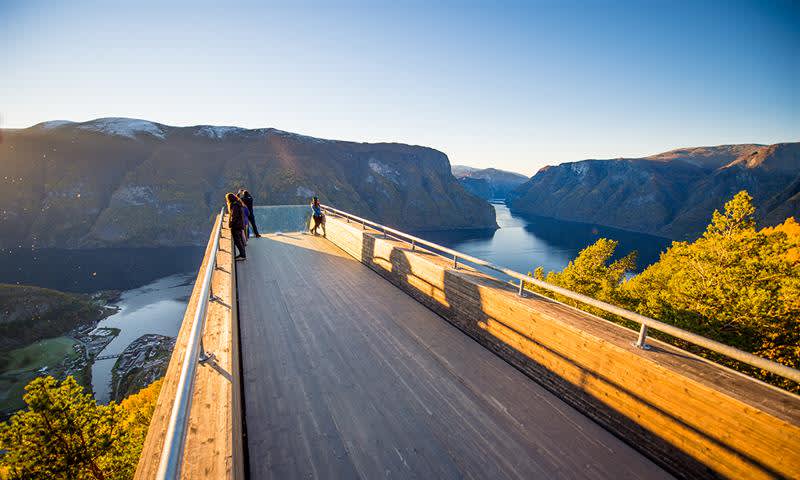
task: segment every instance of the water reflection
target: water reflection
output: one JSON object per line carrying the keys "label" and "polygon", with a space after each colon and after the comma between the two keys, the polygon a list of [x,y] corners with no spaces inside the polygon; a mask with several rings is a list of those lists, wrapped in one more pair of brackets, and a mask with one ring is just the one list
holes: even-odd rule
{"label": "water reflection", "polygon": [[660,237],[596,225],[570,222],[541,217],[525,217],[514,214],[503,204],[494,204],[499,230],[460,230],[425,232],[417,232],[418,236],[522,273],[531,271],[542,265],[546,271],[563,269],[582,249],[603,237],[620,241],[615,258],[623,256],[635,249],[638,253],[637,266],[642,269],[658,260],[659,254],[669,246],[670,240]]}

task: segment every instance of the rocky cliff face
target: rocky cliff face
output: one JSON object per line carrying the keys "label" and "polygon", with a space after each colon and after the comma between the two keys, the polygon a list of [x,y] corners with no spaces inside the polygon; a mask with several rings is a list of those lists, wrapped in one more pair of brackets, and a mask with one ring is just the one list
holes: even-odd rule
{"label": "rocky cliff face", "polygon": [[135,393],[163,376],[166,372],[176,340],[175,338],[156,334],[144,334],[128,345],[116,361],[112,369],[111,394],[111,399],[118,402]]}
{"label": "rocky cliff face", "polygon": [[721,209],[724,203],[740,190],[746,190],[754,197],[758,217],[763,224],[778,224],[790,216],[800,217],[800,143],[765,145],[734,145],[680,149],[645,158],[604,160],[584,160],[541,169],[536,175],[510,195],[508,199],[513,211],[582,222],[596,223],[678,239],[693,238],[699,235],[707,224],[714,209]]}
{"label": "rocky cliff face", "polygon": [[486,202],[466,192],[450,172],[449,162],[445,154],[429,148],[397,144],[371,144],[324,140],[271,129],[250,130],[233,127],[172,127],[142,120],[110,118],[81,123],[55,121],[20,130],[3,130],[0,140],[0,248],[23,246],[80,248],[87,247],[205,244],[213,215],[222,207],[224,193],[245,186],[254,194],[256,204],[307,204],[313,194],[336,207],[404,229],[486,228],[495,226],[494,211]]}
{"label": "rocky cliff face", "polygon": [[487,200],[498,199],[504,199],[511,192],[527,181],[528,177],[516,173],[492,168],[482,169],[459,165],[453,165],[452,170],[453,174],[466,189],[477,196]]}

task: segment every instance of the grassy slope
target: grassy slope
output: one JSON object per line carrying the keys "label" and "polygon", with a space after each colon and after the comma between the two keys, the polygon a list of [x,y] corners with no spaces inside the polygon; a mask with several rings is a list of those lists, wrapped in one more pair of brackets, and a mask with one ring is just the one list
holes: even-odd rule
{"label": "grassy slope", "polygon": [[108,310],[87,295],[65,293],[54,290],[30,286],[0,284],[0,350],[5,351],[23,347],[39,340],[60,336],[80,324],[98,320],[107,316]]}
{"label": "grassy slope", "polygon": [[50,367],[56,365],[67,357],[73,357],[77,355],[73,347],[75,341],[67,337],[59,337],[39,341],[27,346],[9,351],[0,351],[0,412],[9,412],[25,407],[22,399],[25,385],[39,375],[38,370],[44,367]]}

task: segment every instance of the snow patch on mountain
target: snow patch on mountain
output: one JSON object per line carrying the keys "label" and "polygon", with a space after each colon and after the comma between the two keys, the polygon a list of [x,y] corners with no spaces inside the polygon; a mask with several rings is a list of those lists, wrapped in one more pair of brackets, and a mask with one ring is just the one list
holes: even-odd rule
{"label": "snow patch on mountain", "polygon": [[480,170],[480,169],[473,167],[462,165],[451,165],[451,171],[453,175],[458,178],[464,176],[468,176]]}
{"label": "snow patch on mountain", "polygon": [[136,138],[136,135],[147,134],[163,139],[165,136],[164,131],[155,123],[143,120],[126,118],[102,118],[82,124],[79,129],[94,131],[114,135],[132,138]]}
{"label": "snow patch on mountain", "polygon": [[50,130],[67,125],[75,124],[76,122],[65,120],[53,120],[51,121],[47,121],[40,124],[41,128]]}
{"label": "snow patch on mountain", "polygon": [[583,162],[579,162],[575,163],[571,163],[570,166],[571,170],[579,177],[584,177],[587,172],[589,167],[587,163]]}
{"label": "snow patch on mountain", "polygon": [[206,136],[213,139],[222,139],[228,136],[245,131],[243,128],[231,126],[217,126],[205,125],[199,127],[195,135],[200,136]]}
{"label": "snow patch on mountain", "polygon": [[390,166],[378,161],[374,159],[370,159],[368,164],[371,170],[376,173],[396,183],[398,182],[400,175],[398,171]]}

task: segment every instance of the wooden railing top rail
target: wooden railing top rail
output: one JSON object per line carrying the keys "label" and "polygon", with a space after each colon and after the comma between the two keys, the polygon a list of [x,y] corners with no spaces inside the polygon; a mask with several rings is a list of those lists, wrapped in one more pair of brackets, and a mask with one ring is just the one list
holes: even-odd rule
{"label": "wooden railing top rail", "polygon": [[406,233],[381,224],[326,205],[321,205],[324,210],[333,214],[362,224],[364,228],[368,226],[386,235],[410,244],[414,248],[418,245],[425,246],[453,257],[454,268],[458,266],[458,261],[467,262],[506,275],[519,281],[519,294],[524,295],[525,284],[530,284],[574,300],[600,309],[639,324],[641,328],[636,345],[641,348],[646,348],[647,328],[651,328],[746,364],[800,383],[800,370],[795,369],[671,325],[590,297],[537,279],[515,271]]}
{"label": "wooden railing top rail", "polygon": [[198,298],[198,304],[193,317],[186,350],[181,367],[175,399],[172,408],[162,449],[156,476],[157,480],[175,479],[179,478],[182,462],[195,376],[198,363],[207,359],[202,343],[202,339],[207,308],[211,292],[211,280],[216,264],[216,258],[219,245],[224,213],[224,208],[220,213],[214,230],[212,246],[202,279],[200,294]]}

